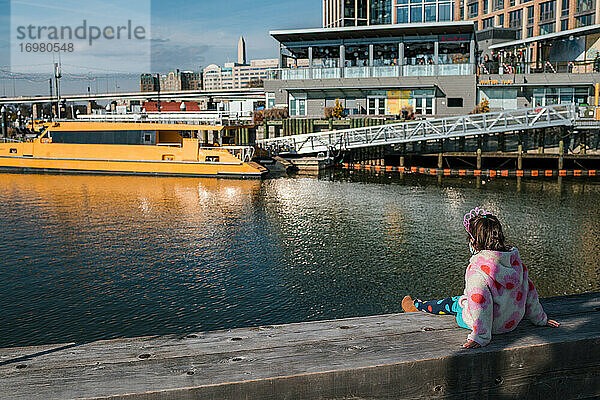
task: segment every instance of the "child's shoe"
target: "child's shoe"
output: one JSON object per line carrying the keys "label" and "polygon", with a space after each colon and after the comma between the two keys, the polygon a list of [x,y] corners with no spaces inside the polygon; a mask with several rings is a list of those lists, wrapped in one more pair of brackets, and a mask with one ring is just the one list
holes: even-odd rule
{"label": "child's shoe", "polygon": [[420,311],[415,307],[413,299],[409,296],[405,296],[402,301],[402,307],[404,311],[405,312],[409,313],[410,312],[415,312]]}

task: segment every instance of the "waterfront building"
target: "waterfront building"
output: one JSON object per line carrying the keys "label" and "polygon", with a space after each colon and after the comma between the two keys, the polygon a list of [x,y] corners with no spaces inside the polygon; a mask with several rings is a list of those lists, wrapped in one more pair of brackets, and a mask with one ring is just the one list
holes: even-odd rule
{"label": "waterfront building", "polygon": [[323,0],[323,28],[358,26],[393,24],[450,21],[454,19],[454,1],[448,0]]}
{"label": "waterfront building", "polygon": [[[470,112],[476,104],[476,80],[475,69],[477,48],[473,22],[445,22],[447,23],[414,24],[308,29],[270,32],[280,44],[280,65],[284,66],[265,83],[267,107],[287,107],[291,116],[307,116],[322,117],[325,107],[333,107],[337,101],[341,102],[349,115],[379,115],[400,116],[403,109],[411,108],[415,112],[426,116],[464,114]],[[289,68],[289,59],[306,61],[308,68]]]}
{"label": "waterfront building", "polygon": [[600,0],[456,0],[455,7],[456,20],[466,20],[475,21],[477,30],[482,30],[494,27],[507,28],[515,31],[515,40],[535,37],[593,25],[600,24]]}
{"label": "waterfront building", "polygon": [[[371,115],[401,118],[405,111],[414,112],[417,116],[426,118],[469,114],[483,100],[489,100],[491,110],[511,109],[569,102],[597,106],[600,81],[600,24],[521,40],[500,39],[481,40],[473,21],[457,21],[445,23],[411,24],[307,29],[270,32],[272,37],[280,43],[280,69],[271,73],[265,87],[268,108],[280,107],[288,109],[290,116],[322,118],[326,109],[340,102],[350,117]],[[480,60],[481,47],[495,54],[494,58]],[[295,67],[302,64],[308,67]],[[533,49],[537,55],[532,57]]]}

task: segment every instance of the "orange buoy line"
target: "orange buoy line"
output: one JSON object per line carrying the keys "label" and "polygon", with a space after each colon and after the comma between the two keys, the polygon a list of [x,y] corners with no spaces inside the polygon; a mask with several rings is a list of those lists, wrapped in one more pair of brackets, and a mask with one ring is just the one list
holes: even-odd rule
{"label": "orange buoy line", "polygon": [[341,168],[355,170],[367,170],[379,172],[381,171],[390,172],[397,172],[435,176],[484,177],[564,177],[570,176],[579,177],[598,177],[597,170],[567,170],[563,169],[559,170],[545,169],[521,170],[506,170],[486,169],[482,170],[474,169],[445,169],[417,167],[402,167],[343,163]]}

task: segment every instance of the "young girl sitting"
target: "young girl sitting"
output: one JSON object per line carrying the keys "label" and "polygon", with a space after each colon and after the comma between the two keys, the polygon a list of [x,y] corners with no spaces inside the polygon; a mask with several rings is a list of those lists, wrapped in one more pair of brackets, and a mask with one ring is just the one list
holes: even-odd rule
{"label": "young girl sitting", "polygon": [[487,345],[490,341],[492,333],[496,334],[509,332],[515,329],[524,316],[536,325],[558,327],[559,323],[553,320],[549,320],[540,303],[536,289],[528,276],[527,268],[522,264],[517,248],[506,246],[501,224],[495,216],[479,208],[475,208],[465,215],[463,223],[468,234],[469,245],[472,255],[465,276],[466,286],[464,295],[437,301],[429,301],[413,300],[409,295],[403,299],[402,306],[405,312],[421,311],[439,315],[450,314],[456,316],[458,326],[472,330],[463,348],[476,348]]}

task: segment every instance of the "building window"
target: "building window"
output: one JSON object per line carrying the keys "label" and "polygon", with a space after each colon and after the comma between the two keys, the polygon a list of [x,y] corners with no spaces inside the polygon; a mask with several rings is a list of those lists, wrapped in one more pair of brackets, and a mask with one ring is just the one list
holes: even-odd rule
{"label": "building window", "polygon": [[485,99],[489,101],[489,107],[492,109],[498,109],[502,110],[511,109],[517,109],[517,89],[511,88],[482,88],[480,92],[480,96],[481,100]]}
{"label": "building window", "polygon": [[562,0],[561,15],[564,16],[568,16],[569,14],[569,6],[570,0]]}
{"label": "building window", "polygon": [[593,12],[595,11],[595,0],[578,0],[577,3],[575,13],[580,14],[578,13]]}
{"label": "building window", "polygon": [[561,31],[569,30],[568,29],[568,24],[569,20],[568,19],[565,19],[561,20]]}
{"label": "building window", "polygon": [[478,15],[478,3],[468,4],[468,18],[476,18]]}
{"label": "building window", "polygon": [[504,7],[504,0],[492,0],[493,2],[493,10],[495,11],[502,10]]}
{"label": "building window", "polygon": [[580,16],[575,18],[575,26],[576,28],[581,27],[592,25],[594,22],[594,18],[595,14],[587,14],[589,15]]}
{"label": "building window", "polygon": [[453,20],[452,15],[452,7],[450,3],[440,3],[439,6],[439,11],[438,15],[439,21],[449,21]]}
{"label": "building window", "polygon": [[484,29],[489,28],[493,26],[493,21],[494,17],[490,17],[482,20],[482,29]]}
{"label": "building window", "polygon": [[512,7],[516,5],[516,0],[509,0],[509,7]]}
{"label": "building window", "polygon": [[290,99],[289,110],[289,114],[292,116],[305,116],[306,114],[306,99],[298,98],[291,96]]}
{"label": "building window", "polygon": [[483,0],[482,3],[482,14],[484,15],[488,13],[488,0]]}
{"label": "building window", "polygon": [[500,14],[499,16],[498,14],[498,25],[496,26],[503,27],[504,27],[504,14]]}
{"label": "building window", "polygon": [[509,28],[521,28],[522,26],[522,11],[521,9],[509,12]]}
{"label": "building window", "polygon": [[268,109],[270,109],[275,107],[275,93],[266,93],[266,100],[267,98],[266,107]]}
{"label": "building window", "polygon": [[531,27],[527,27],[527,36],[528,38],[533,36],[534,32],[534,29],[531,25]]}
{"label": "building window", "polygon": [[533,89],[533,106],[536,107],[551,105],[555,104],[574,103],[578,105],[585,104],[588,102],[588,97],[589,93],[587,88],[557,88],[547,87],[545,88],[537,88]]}
{"label": "building window", "polygon": [[555,32],[555,23],[553,22],[545,24],[543,24],[539,25],[539,35],[543,35],[548,34]]}
{"label": "building window", "polygon": [[371,0],[371,12],[370,14],[371,24],[392,24],[392,0]]}
{"label": "building window", "polygon": [[436,5],[426,5],[424,9],[424,22],[436,22]]}
{"label": "building window", "polygon": [[409,23],[409,10],[407,6],[405,7],[398,7],[397,10],[397,23]]}
{"label": "building window", "polygon": [[529,6],[527,9],[528,17],[527,21],[528,25],[530,25],[534,23],[534,6]]}
{"label": "building window", "polygon": [[[555,14],[556,2],[555,0],[551,0],[543,3],[540,3],[540,21],[545,21],[554,20],[555,18]],[[554,30],[551,31],[554,32]]]}
{"label": "building window", "polygon": [[448,107],[453,107],[451,108],[458,107],[463,107],[463,98],[448,98]]}
{"label": "building window", "polygon": [[367,110],[369,115],[385,115],[386,113],[386,102],[385,98],[368,98],[368,110]]}
{"label": "building window", "polygon": [[425,115],[432,115],[434,114],[433,105],[433,98],[431,97],[415,97],[415,112],[416,114]]}
{"label": "building window", "polygon": [[411,6],[410,9],[410,13],[411,23],[415,23],[422,22],[423,5],[419,5],[417,6]]}

